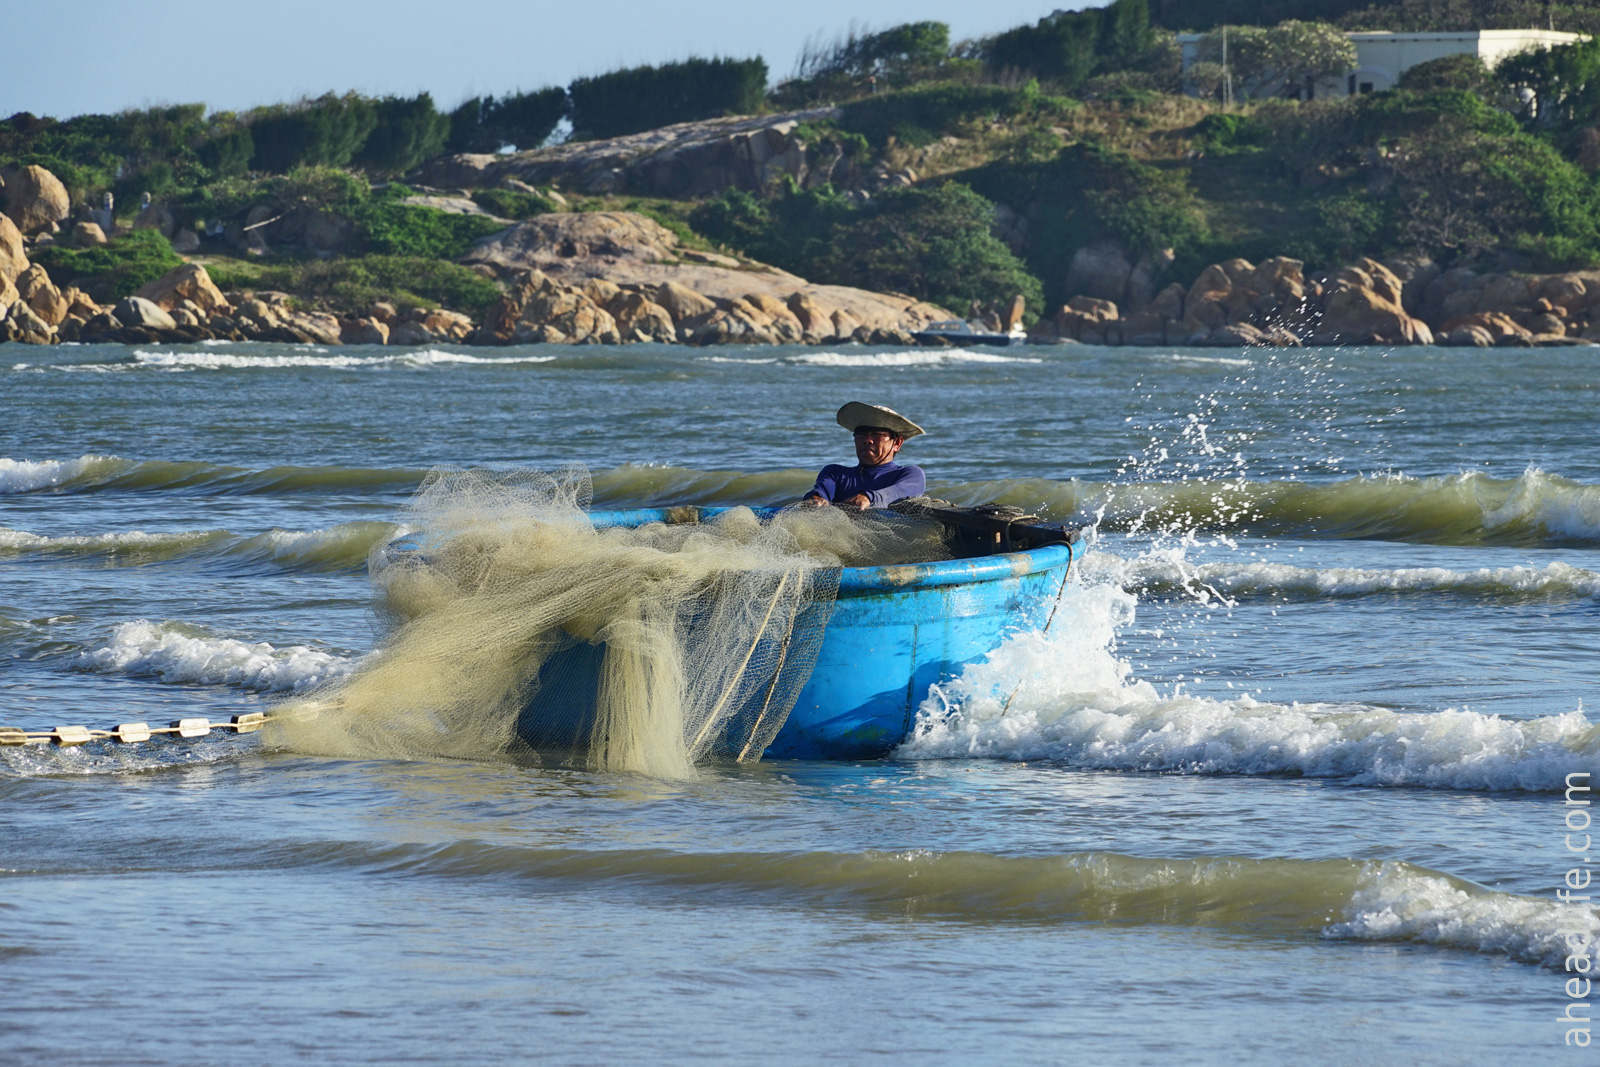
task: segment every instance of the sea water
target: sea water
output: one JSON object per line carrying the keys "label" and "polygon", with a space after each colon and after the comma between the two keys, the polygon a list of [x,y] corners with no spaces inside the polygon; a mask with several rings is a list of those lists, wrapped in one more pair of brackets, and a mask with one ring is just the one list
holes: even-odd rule
{"label": "sea water", "polygon": [[1600,933],[1596,912],[1555,897],[1582,856],[1568,851],[1568,775],[1600,772],[1593,708],[1600,686],[1600,453],[1593,444],[1600,365],[1590,350],[1344,350],[624,348],[389,349],[214,345],[0,347],[0,725],[101,727],[258,711],[353,671],[378,640],[364,562],[432,467],[590,468],[598,507],[789,502],[851,447],[831,414],[850,398],[891,405],[929,428],[902,456],[928,471],[931,492],[964,505],[997,500],[1093,527],[1092,544],[1046,633],[1024,633],[930,694],[912,737],[885,761],[707,766],[687,782],[482,760],[372,761],[308,758],[248,736],[0,750],[0,1062],[100,1064],[845,1062],[988,1063],[1507,1063],[1554,1059],[1595,997],[1571,997],[1567,931]]}

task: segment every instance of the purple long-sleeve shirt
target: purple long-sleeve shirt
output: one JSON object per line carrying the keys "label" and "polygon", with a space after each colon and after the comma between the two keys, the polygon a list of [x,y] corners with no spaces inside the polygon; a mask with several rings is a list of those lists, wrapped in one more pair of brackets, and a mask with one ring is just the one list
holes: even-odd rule
{"label": "purple long-sleeve shirt", "polygon": [[890,463],[873,467],[829,465],[822,469],[812,490],[807,494],[820,496],[832,503],[839,502],[864,492],[873,507],[883,507],[896,500],[924,495],[925,489],[925,474],[919,466]]}

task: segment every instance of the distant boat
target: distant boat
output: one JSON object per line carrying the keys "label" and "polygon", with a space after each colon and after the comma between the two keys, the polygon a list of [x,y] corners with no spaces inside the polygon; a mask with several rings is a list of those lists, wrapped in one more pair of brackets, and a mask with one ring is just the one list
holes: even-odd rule
{"label": "distant boat", "polygon": [[928,344],[953,343],[1003,346],[1026,343],[1026,334],[1019,324],[1007,332],[996,332],[987,328],[981,321],[952,319],[932,322],[912,335],[918,342]]}

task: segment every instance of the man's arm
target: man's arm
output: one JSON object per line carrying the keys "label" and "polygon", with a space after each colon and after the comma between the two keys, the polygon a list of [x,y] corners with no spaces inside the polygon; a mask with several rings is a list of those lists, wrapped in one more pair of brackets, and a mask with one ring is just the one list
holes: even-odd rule
{"label": "man's arm", "polygon": [[828,465],[821,470],[813,487],[803,499],[819,498],[822,503],[831,503],[837,487],[837,475],[835,465]]}
{"label": "man's arm", "polygon": [[920,467],[914,465],[906,466],[895,472],[893,481],[867,494],[871,506],[878,507],[886,506],[894,501],[924,495],[926,484],[925,474]]}

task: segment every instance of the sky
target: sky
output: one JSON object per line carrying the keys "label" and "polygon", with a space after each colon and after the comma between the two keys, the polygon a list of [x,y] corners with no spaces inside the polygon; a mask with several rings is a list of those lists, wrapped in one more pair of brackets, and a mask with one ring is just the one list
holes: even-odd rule
{"label": "sky", "polygon": [[830,37],[856,23],[874,30],[914,20],[945,21],[956,39],[980,36],[1036,20],[1060,8],[1099,6],[1099,0],[807,0],[799,3],[737,3],[730,0],[464,0],[382,0],[58,0],[37,10],[51,26],[50,38],[9,49],[0,90],[0,118],[21,111],[60,118],[163,104],[205,102],[214,110],[231,110],[351,89],[370,95],[430,93],[445,110],[471,96],[540,88],[627,66],[699,55],[764,56],[775,81],[790,74],[801,46],[817,33]]}

